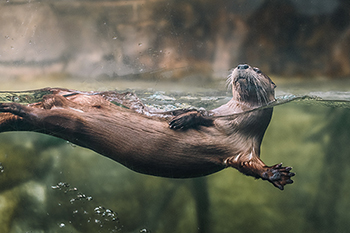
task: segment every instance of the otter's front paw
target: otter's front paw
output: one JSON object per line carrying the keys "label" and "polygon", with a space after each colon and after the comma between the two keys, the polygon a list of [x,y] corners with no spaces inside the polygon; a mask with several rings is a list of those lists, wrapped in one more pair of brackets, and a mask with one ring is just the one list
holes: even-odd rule
{"label": "otter's front paw", "polygon": [[193,127],[195,127],[197,124],[198,119],[196,118],[200,117],[197,115],[200,114],[196,111],[191,111],[193,112],[188,112],[177,116],[173,118],[169,124],[170,128],[173,129],[185,129]]}
{"label": "otter's front paw", "polygon": [[179,115],[174,117],[169,124],[171,129],[181,129],[196,128],[200,126],[209,126],[213,125],[213,119],[207,116],[204,116],[202,111],[201,111],[193,110],[195,111],[190,111]]}
{"label": "otter's front paw", "polygon": [[268,167],[266,171],[262,173],[262,179],[268,180],[270,182],[276,187],[280,189],[281,190],[283,190],[285,185],[288,184],[292,184],[293,182],[294,181],[290,179],[296,174],[289,171],[293,168],[289,167],[282,167],[282,163],[280,164],[278,164],[271,167]]}

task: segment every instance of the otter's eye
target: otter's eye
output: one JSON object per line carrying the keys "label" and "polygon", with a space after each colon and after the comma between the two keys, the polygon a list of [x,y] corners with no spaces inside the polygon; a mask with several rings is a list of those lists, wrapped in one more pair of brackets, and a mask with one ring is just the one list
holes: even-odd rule
{"label": "otter's eye", "polygon": [[255,67],[253,69],[256,73],[260,74],[261,72],[261,70]]}

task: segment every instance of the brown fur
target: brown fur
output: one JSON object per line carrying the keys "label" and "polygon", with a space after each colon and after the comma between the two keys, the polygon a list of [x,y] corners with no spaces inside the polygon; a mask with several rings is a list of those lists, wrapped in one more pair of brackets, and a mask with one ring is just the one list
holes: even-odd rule
{"label": "brown fur", "polygon": [[[0,132],[25,130],[40,132],[62,138],[83,147],[89,148],[120,163],[137,172],[158,176],[180,178],[195,177],[207,175],[231,166],[245,174],[270,181],[278,188],[283,189],[284,185],[292,182],[291,178],[294,174],[289,172],[291,168],[278,165],[271,167],[266,166],[260,159],[260,145],[264,134],[272,116],[272,108],[243,112],[268,103],[261,102],[260,96],[251,89],[246,93],[242,93],[243,89],[252,84],[252,80],[237,80],[237,67],[231,75],[234,97],[230,102],[218,108],[208,112],[191,109],[168,112],[153,112],[147,108],[135,97],[133,101],[126,101],[123,95],[112,92],[96,93],[86,93],[63,89],[45,89],[53,93],[44,96],[42,101],[37,103],[26,106],[15,103],[0,103]],[[264,101],[270,101],[274,99],[273,94],[274,85],[269,78],[261,73],[257,73],[250,67],[244,70],[253,77],[261,79],[256,85],[265,85],[268,90],[263,92],[265,96]],[[111,101],[121,103],[123,107],[111,103]]]}

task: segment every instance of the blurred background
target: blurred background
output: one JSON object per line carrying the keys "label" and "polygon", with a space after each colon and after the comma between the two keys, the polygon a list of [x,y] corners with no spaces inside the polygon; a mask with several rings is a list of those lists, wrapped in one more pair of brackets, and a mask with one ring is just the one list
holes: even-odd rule
{"label": "blurred background", "polygon": [[315,95],[329,98],[326,106],[314,102],[290,103],[275,107],[273,118],[262,145],[262,158],[268,166],[283,162],[297,173],[294,183],[281,192],[267,182],[246,177],[234,170],[230,169],[199,179],[167,179],[139,174],[95,153],[59,139],[34,133],[16,132],[0,134],[0,232],[94,232],[154,233],[173,232],[200,233],[251,232],[348,232],[350,228],[349,174],[350,106],[345,102],[350,100],[350,2],[346,0],[130,0],[123,1],[86,0],[3,0],[0,4],[0,91],[37,89],[48,86],[90,90],[131,90],[136,92],[146,104],[170,108],[194,106],[212,109],[229,100],[231,95],[224,85],[230,69],[241,63],[248,63],[259,68],[273,79],[277,86],[277,96],[298,95]]}
{"label": "blurred background", "polygon": [[8,0],[1,2],[0,17],[0,70],[2,78],[9,77],[24,80],[50,75],[63,77],[87,79],[116,79],[122,77],[146,78],[155,75],[164,78],[178,79],[187,76],[200,76],[200,78],[215,78],[226,76],[228,70],[240,63],[247,62],[262,69],[266,73],[271,75],[307,77],[324,76],[332,78],[349,76],[350,72],[350,3],[346,0],[233,0],[229,1],[225,0],[131,0],[127,1],[79,0],[48,0],[38,1]]}

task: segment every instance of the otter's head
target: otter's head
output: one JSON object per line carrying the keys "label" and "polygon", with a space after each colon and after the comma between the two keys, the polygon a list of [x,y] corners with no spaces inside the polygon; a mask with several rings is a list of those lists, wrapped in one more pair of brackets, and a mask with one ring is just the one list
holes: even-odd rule
{"label": "otter's head", "polygon": [[275,100],[274,94],[274,90],[276,86],[269,77],[261,72],[258,68],[250,66],[246,64],[241,64],[236,67],[228,77],[227,83],[232,86],[233,98],[238,101],[243,102],[252,106],[260,106],[265,105],[270,102]]}

